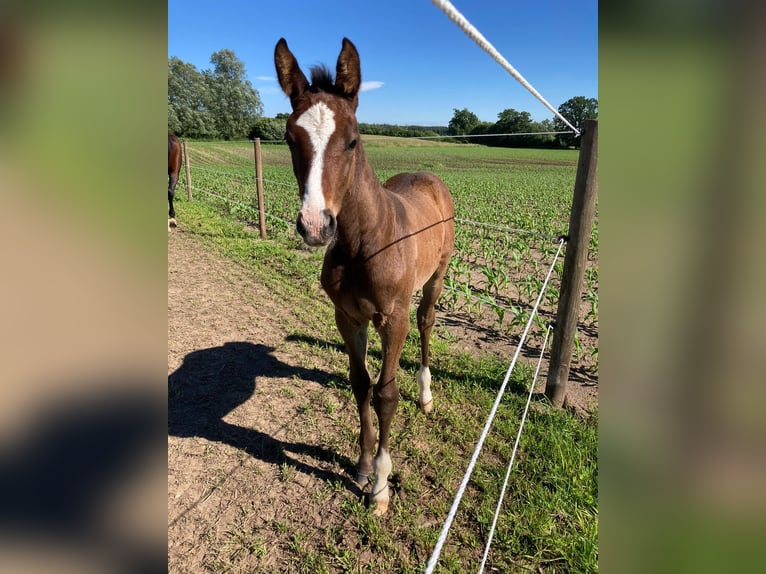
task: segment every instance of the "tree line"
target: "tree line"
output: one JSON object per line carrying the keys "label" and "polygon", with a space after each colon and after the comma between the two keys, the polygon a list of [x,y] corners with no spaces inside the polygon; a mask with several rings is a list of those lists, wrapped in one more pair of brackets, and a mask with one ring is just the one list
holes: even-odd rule
{"label": "tree line", "polygon": [[[504,110],[498,114],[498,119],[495,123],[483,122],[473,113],[466,108],[453,110],[454,114],[448,125],[450,135],[486,136],[479,139],[466,138],[458,141],[472,141],[491,146],[512,147],[579,147],[579,139],[563,121],[556,117],[552,120],[547,119],[540,122],[533,121],[529,112],[512,109]],[[577,96],[564,102],[557,111],[579,130],[586,119],[596,119],[598,115],[598,103],[596,99]],[[494,136],[491,134],[531,134],[529,135],[500,135]],[[563,132],[570,132],[563,134],[553,134],[545,132]]]}
{"label": "tree line", "polygon": [[[288,114],[278,114],[273,118],[263,117],[263,107],[258,92],[247,79],[244,63],[230,50],[224,49],[211,54],[212,69],[200,71],[195,66],[176,57],[168,58],[168,128],[179,136],[191,139],[249,139],[260,138],[265,141],[282,141]],[[479,138],[453,138],[453,141],[470,141],[492,146],[515,147],[579,147],[579,140],[572,133],[552,135],[543,132],[565,131],[570,129],[558,118],[535,123],[528,112],[506,109],[499,113],[497,122],[483,122],[467,108],[455,109],[448,126],[406,126],[359,123],[360,132],[364,134],[404,137],[463,136],[487,136]],[[598,103],[596,99],[577,96],[561,105],[557,110],[580,130],[583,120],[598,117]],[[532,133],[521,136],[492,135],[492,134]]]}

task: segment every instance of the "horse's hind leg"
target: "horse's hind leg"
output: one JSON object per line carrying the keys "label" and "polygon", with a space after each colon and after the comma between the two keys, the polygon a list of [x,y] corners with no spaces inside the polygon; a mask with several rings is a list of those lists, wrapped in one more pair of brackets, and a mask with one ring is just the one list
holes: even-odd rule
{"label": "horse's hind leg", "polygon": [[344,313],[336,308],[335,312],[336,324],[344,340],[350,365],[349,379],[357,404],[360,421],[360,432],[359,436],[360,454],[356,469],[357,473],[356,482],[363,489],[368,485],[373,469],[373,452],[375,444],[375,434],[371,417],[370,403],[372,391],[371,380],[366,366],[367,346],[367,335],[368,323],[357,324],[349,319]]}
{"label": "horse's hind leg", "polygon": [[439,269],[423,287],[423,295],[417,310],[417,322],[420,336],[421,354],[421,365],[417,375],[417,379],[419,390],[419,404],[424,413],[430,413],[433,409],[433,400],[430,387],[431,377],[429,366],[429,358],[430,336],[435,320],[435,305],[442,291],[444,275],[444,270]]}

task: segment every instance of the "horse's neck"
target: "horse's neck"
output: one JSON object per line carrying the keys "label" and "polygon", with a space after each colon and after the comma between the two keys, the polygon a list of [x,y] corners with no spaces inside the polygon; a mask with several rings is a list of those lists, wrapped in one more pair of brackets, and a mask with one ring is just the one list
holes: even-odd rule
{"label": "horse's neck", "polygon": [[338,217],[338,240],[343,243],[346,250],[352,255],[362,255],[367,251],[374,251],[379,249],[378,242],[380,237],[386,233],[386,226],[392,224],[395,211],[390,193],[380,183],[364,153],[360,150],[355,171],[354,182],[345,199],[342,211]]}

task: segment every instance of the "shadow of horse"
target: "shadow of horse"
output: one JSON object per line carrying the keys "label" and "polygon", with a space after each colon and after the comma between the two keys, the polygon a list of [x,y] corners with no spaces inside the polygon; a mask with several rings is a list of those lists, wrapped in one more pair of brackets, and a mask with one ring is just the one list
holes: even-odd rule
{"label": "shadow of horse", "polygon": [[[221,346],[194,351],[186,355],[181,366],[168,377],[168,434],[177,437],[198,437],[232,446],[266,463],[277,465],[287,464],[299,471],[326,481],[340,481],[349,488],[354,484],[348,477],[299,461],[288,454],[304,455],[329,464],[338,463],[350,472],[354,465],[352,461],[320,446],[282,441],[260,431],[223,421],[226,415],[245,402],[254,398],[258,377],[291,378],[313,381],[326,386],[330,385],[335,377],[327,372],[287,365],[272,355],[275,348],[247,342],[228,342]],[[291,419],[291,413],[285,413],[285,420]]]}

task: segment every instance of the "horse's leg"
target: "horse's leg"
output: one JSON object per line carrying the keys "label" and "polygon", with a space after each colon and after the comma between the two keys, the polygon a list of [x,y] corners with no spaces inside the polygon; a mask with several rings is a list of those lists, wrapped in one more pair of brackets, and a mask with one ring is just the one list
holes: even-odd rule
{"label": "horse's leg", "polygon": [[429,356],[430,336],[435,320],[435,305],[441,293],[446,265],[436,272],[423,287],[423,295],[417,310],[417,322],[420,336],[421,354],[421,365],[417,375],[417,379],[419,390],[419,404],[424,413],[430,413],[433,409],[433,400],[430,388],[431,376],[429,366]]}
{"label": "horse's leg", "polygon": [[169,209],[169,216],[168,223],[169,227],[176,227],[174,204],[173,206],[173,201],[175,193],[175,189],[178,181],[178,176],[174,174],[170,174],[169,179],[168,195]]}
{"label": "horse's leg", "polygon": [[408,304],[398,306],[398,311],[390,316],[384,321],[375,321],[375,325],[381,336],[382,350],[382,367],[379,379],[373,390],[373,401],[379,424],[379,442],[377,455],[374,461],[375,479],[370,499],[375,505],[374,515],[381,515],[387,512],[390,497],[387,481],[392,468],[389,445],[391,423],[399,401],[399,393],[396,381],[396,375],[404,342],[409,327]]}
{"label": "horse's leg", "polygon": [[375,444],[375,434],[371,417],[370,402],[372,390],[370,377],[366,366],[367,348],[367,336],[368,322],[358,324],[350,320],[346,314],[336,308],[335,312],[336,324],[344,341],[349,359],[350,372],[349,379],[357,404],[360,421],[360,432],[359,436],[360,456],[357,465],[357,471],[356,482],[363,490],[369,482],[369,478],[373,470],[373,452]]}

